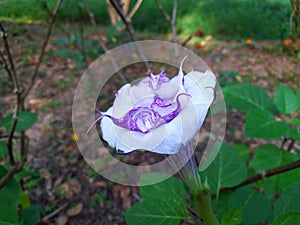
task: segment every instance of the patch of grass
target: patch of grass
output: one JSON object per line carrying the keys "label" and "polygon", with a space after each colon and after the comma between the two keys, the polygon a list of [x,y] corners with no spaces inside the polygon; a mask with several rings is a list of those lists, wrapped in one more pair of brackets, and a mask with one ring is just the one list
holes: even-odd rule
{"label": "patch of grass", "polygon": [[[41,4],[42,0],[4,0],[0,2],[0,18],[5,19],[11,21],[23,22],[27,23],[30,21],[45,21],[48,17],[46,13]],[[86,20],[84,21],[89,21],[89,18],[83,7],[81,1],[75,0],[64,0],[58,13],[57,17],[58,21],[68,22],[79,21]],[[97,21],[103,24],[109,24],[109,19],[106,7],[106,2],[97,0],[87,0],[91,10],[94,14]],[[47,3],[50,9],[54,8],[57,1],[55,0],[46,0]],[[79,7],[81,8],[83,13],[80,13]]]}
{"label": "patch of grass", "polygon": [[[289,27],[289,18],[291,11],[289,0],[210,0],[203,1],[192,0],[183,0],[178,2],[177,23],[178,33],[191,34],[200,28],[204,30],[205,34],[213,34],[217,39],[243,40],[247,38],[251,38],[256,40],[271,39],[282,39],[287,36]],[[40,0],[4,0],[0,2],[0,17],[12,20],[22,20],[25,22],[32,20],[46,20],[47,16],[40,3]],[[148,33],[164,33],[172,31],[170,26],[158,8],[154,1],[143,1],[142,5],[132,19],[134,25],[137,30]],[[88,22],[89,18],[81,2],[76,0],[64,0],[58,15],[58,21],[63,22],[84,21]],[[110,23],[105,1],[93,0],[87,0],[97,22],[108,26]],[[171,15],[173,6],[173,0],[161,1],[161,2],[167,12]],[[55,6],[56,0],[48,0],[47,3],[51,9]],[[131,1],[132,6],[136,1]]]}
{"label": "patch of grass", "polygon": [[52,101],[48,102],[44,104],[43,104],[42,108],[54,108],[61,107],[65,105],[65,103],[61,101]]}
{"label": "patch of grass", "polygon": [[194,32],[199,28],[203,29],[206,34],[212,34],[219,39],[241,40],[243,39],[250,38],[258,40],[267,39],[282,39],[288,34],[289,24],[289,17],[291,12],[291,8],[288,0],[219,0],[205,0],[207,1],[192,2],[194,6],[189,8],[188,12],[178,21],[178,27],[184,32]]}

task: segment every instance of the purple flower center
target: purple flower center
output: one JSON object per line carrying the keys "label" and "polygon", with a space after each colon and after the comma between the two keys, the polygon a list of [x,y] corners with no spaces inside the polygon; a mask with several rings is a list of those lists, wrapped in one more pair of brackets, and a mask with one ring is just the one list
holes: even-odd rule
{"label": "purple flower center", "polygon": [[184,95],[189,96],[189,95],[185,93],[181,93],[176,96],[176,101],[173,103],[169,103],[165,100],[160,98],[159,96],[155,96],[153,101],[150,106],[141,106],[135,107],[128,112],[121,118],[117,119],[109,115],[103,115],[112,119],[113,122],[117,125],[132,131],[138,131],[144,133],[146,133],[155,128],[171,121],[181,112],[182,108],[179,99],[180,96]]}

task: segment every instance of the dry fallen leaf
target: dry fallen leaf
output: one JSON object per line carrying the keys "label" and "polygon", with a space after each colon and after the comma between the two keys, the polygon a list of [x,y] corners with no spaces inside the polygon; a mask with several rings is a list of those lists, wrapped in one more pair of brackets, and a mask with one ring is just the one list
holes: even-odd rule
{"label": "dry fallen leaf", "polygon": [[65,225],[68,221],[68,217],[64,215],[60,215],[62,216],[59,216],[56,220],[57,225]]}
{"label": "dry fallen leaf", "polygon": [[83,204],[82,203],[78,203],[78,204],[71,208],[67,211],[67,216],[69,217],[73,217],[78,215],[82,212],[83,208]]}
{"label": "dry fallen leaf", "polygon": [[73,197],[73,193],[71,189],[69,184],[68,183],[64,183],[58,187],[56,192],[60,197],[69,199]]}

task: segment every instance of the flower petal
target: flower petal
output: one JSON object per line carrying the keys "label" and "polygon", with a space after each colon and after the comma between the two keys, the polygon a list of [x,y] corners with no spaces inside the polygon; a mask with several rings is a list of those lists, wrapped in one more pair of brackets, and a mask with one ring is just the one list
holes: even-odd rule
{"label": "flower petal", "polygon": [[[174,154],[178,152],[180,146],[190,141],[195,135],[200,128],[205,118],[209,106],[208,104],[196,105],[196,107],[190,103],[189,106],[186,108],[176,117],[169,123],[160,126],[148,133],[143,133],[134,131],[130,131],[116,125],[107,117],[103,117],[101,124],[101,130],[103,134],[103,139],[107,141],[109,145],[124,153],[129,153],[135,150],[146,150],[162,154]],[[104,114],[109,115],[112,110],[111,108]]]}
{"label": "flower petal", "polygon": [[184,77],[185,79],[184,87],[187,93],[191,95],[192,97],[193,104],[201,104],[206,103],[210,105],[214,99],[215,95],[215,91],[214,90],[216,82],[216,78],[214,74],[213,74],[211,70],[207,70],[203,73],[197,71],[193,71],[189,73]]}
{"label": "flower petal", "polygon": [[113,104],[113,108],[112,115],[117,118],[122,117],[125,113],[129,111],[134,103],[133,99],[132,99],[130,94],[131,86],[130,84],[127,84],[121,87],[116,95],[116,97]]}

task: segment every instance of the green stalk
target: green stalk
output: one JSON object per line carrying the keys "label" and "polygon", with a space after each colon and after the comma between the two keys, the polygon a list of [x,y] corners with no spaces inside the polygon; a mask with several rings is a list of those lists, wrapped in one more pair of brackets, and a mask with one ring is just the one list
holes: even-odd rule
{"label": "green stalk", "polygon": [[197,209],[200,214],[200,215],[204,220],[206,225],[220,225],[220,224],[215,215],[213,211],[213,208],[211,203],[211,199],[210,190],[206,188],[204,188],[201,190],[196,194],[195,195],[195,201]]}

